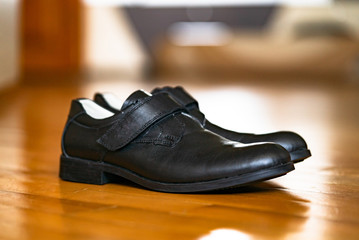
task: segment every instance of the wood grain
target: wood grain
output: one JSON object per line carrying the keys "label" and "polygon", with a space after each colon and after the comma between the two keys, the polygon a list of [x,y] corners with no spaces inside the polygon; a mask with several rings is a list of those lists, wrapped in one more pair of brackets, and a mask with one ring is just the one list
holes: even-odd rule
{"label": "wood grain", "polygon": [[[228,81],[224,84],[199,81],[184,82],[172,81],[146,83],[126,80],[114,82],[93,82],[81,85],[59,85],[33,84],[21,85],[0,95],[0,239],[219,239],[358,239],[359,233],[359,86],[346,83],[336,84],[289,84],[261,81],[246,82]],[[61,132],[66,119],[71,99],[78,97],[91,97],[95,91],[113,91],[124,100],[135,89],[142,88],[149,91],[157,85],[183,84],[200,102],[200,107],[211,121],[225,127],[248,132],[262,132],[278,130],[293,130],[305,137],[314,156],[296,165],[296,170],[280,178],[237,189],[199,194],[172,194],[149,191],[126,181],[118,184],[109,184],[101,186],[67,182],[58,179]]]}

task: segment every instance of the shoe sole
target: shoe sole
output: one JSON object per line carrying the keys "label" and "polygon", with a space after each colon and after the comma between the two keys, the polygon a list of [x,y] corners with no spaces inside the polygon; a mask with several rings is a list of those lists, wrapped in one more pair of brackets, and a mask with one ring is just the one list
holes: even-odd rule
{"label": "shoe sole", "polygon": [[293,152],[289,152],[291,160],[293,161],[291,162],[297,163],[302,161],[307,158],[311,156],[311,153],[309,149],[300,149],[298,150]]}
{"label": "shoe sole", "polygon": [[111,175],[115,175],[124,178],[144,187],[153,190],[163,192],[181,193],[209,191],[235,187],[241,186],[260,181],[262,181],[281,176],[295,169],[293,163],[291,162],[254,172],[242,174],[241,175],[212,180],[200,182],[182,183],[169,183],[156,181],[140,176],[133,172],[118,166],[103,162],[98,162],[65,156],[62,155],[60,162],[60,178],[67,181],[101,185],[112,182]]}

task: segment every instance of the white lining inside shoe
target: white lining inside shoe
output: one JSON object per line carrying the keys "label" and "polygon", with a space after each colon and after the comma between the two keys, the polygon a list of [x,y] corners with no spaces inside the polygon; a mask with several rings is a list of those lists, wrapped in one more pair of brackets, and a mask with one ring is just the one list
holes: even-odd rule
{"label": "white lining inside shoe", "polygon": [[82,105],[84,109],[88,115],[95,119],[104,119],[110,117],[114,115],[115,114],[111,112],[97,104],[91,100],[89,99],[81,99],[83,100],[79,100],[79,101]]}
{"label": "white lining inside shoe", "polygon": [[120,111],[122,107],[122,103],[119,98],[115,95],[111,93],[104,93],[102,94],[105,100],[110,106],[111,107],[119,111]]}

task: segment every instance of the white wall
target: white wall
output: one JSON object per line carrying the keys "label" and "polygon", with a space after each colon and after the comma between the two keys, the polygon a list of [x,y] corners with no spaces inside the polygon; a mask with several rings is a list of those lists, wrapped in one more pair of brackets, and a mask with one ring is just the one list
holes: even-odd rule
{"label": "white wall", "polygon": [[0,0],[0,89],[11,85],[16,82],[17,77],[19,72],[19,33],[19,8],[20,0]]}
{"label": "white wall", "polygon": [[107,74],[133,76],[141,75],[146,57],[137,40],[136,37],[127,21],[126,17],[122,11],[116,7],[90,6],[85,6],[84,22],[83,51],[84,54],[83,61],[85,68],[90,75]]}

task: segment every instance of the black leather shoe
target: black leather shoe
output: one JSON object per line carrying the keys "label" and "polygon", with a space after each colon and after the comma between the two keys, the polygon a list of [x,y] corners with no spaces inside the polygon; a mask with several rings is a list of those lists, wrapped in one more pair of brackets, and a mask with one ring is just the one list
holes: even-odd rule
{"label": "black leather shoe", "polygon": [[118,113],[114,114],[88,99],[73,100],[62,138],[62,153],[60,163],[60,177],[65,180],[85,183],[104,184],[113,181],[114,175],[122,177],[149,189],[167,192],[193,192],[214,190],[243,185],[280,176],[294,169],[293,164],[290,160],[288,152],[280,146],[272,143],[246,145],[228,140],[203,128],[199,123],[186,113],[186,109],[175,101],[166,93],[150,95],[142,91],[137,91],[126,100]]}
{"label": "black leather shoe", "polygon": [[[282,146],[288,151],[293,162],[299,162],[311,156],[311,154],[304,139],[294,132],[283,131],[265,134],[260,134],[240,133],[224,129],[208,121],[203,113],[199,109],[198,102],[188,93],[181,87],[165,87],[163,88],[157,88],[152,91],[153,94],[162,93],[167,93],[174,99],[184,107],[185,107],[189,114],[198,120],[203,127],[228,139],[234,141],[245,143],[273,142]],[[95,101],[104,107],[113,111],[118,111],[118,107],[116,107],[116,100],[114,95],[108,94],[98,94],[95,95]]]}

